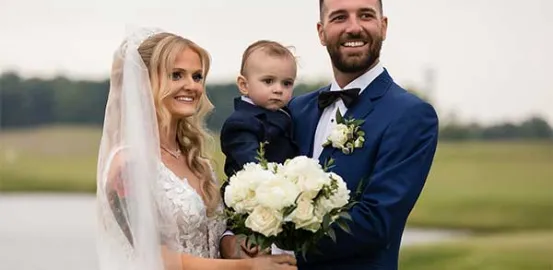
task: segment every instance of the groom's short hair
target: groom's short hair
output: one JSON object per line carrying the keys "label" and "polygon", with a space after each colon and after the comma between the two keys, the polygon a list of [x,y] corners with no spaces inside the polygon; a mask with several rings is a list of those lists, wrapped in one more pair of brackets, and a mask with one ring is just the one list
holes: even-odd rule
{"label": "groom's short hair", "polygon": [[[319,0],[319,5],[320,15],[321,21],[322,19],[323,12],[324,0]],[[378,2],[381,15],[383,14],[383,7],[382,0],[379,0]]]}
{"label": "groom's short hair", "polygon": [[242,59],[240,74],[244,76],[246,72],[246,64],[249,57],[253,52],[258,50],[262,50],[269,55],[273,56],[282,57],[288,57],[294,61],[296,60],[293,54],[289,48],[275,41],[267,40],[260,40],[253,43],[247,47],[243,54]]}

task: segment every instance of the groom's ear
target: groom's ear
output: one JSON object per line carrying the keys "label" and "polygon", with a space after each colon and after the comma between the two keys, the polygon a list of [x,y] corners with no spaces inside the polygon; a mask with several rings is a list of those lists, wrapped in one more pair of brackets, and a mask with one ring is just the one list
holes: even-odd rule
{"label": "groom's ear", "polygon": [[385,16],[384,16],[381,21],[382,26],[381,29],[381,33],[383,41],[386,40],[387,34],[388,22],[388,18]]}
{"label": "groom's ear", "polygon": [[322,22],[318,22],[317,25],[317,30],[320,42],[320,43],[322,46],[326,46],[326,42],[324,36],[324,30]]}
{"label": "groom's ear", "polygon": [[249,95],[248,94],[248,91],[247,80],[243,75],[239,75],[237,78],[237,82],[236,83],[241,94],[245,96]]}

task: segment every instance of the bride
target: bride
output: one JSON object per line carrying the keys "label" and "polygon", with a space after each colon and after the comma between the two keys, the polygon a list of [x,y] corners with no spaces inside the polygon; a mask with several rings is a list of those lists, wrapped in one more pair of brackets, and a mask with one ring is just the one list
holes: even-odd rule
{"label": "bride", "polygon": [[260,257],[241,260],[229,260],[219,259],[219,241],[226,225],[219,191],[206,149],[209,138],[203,127],[205,116],[213,107],[205,93],[205,79],[210,67],[209,55],[204,49],[189,40],[173,34],[156,30],[139,30],[127,37],[115,53],[112,68],[109,91],[97,166],[98,240],[99,270],[217,269],[296,269],[294,258],[286,255]]}

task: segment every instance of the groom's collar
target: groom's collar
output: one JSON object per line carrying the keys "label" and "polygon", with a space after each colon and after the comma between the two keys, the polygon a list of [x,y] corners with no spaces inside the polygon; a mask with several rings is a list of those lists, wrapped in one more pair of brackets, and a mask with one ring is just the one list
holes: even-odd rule
{"label": "groom's collar", "polygon": [[[360,88],[361,90],[360,94],[366,89],[369,84],[375,80],[378,76],[384,72],[384,69],[380,61],[375,65],[375,66],[345,86],[343,89]],[[335,79],[334,79],[330,86],[330,91],[337,91],[342,90],[337,83]]]}

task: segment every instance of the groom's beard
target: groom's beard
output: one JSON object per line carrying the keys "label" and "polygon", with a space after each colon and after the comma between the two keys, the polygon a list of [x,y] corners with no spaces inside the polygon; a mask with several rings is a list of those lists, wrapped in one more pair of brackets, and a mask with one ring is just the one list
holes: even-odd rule
{"label": "groom's beard", "polygon": [[[368,70],[379,58],[383,40],[380,36],[372,36],[364,31],[358,34],[346,34],[346,36],[335,43],[330,43],[326,46],[332,62],[336,69],[344,73],[356,73]],[[368,46],[367,50],[359,56],[346,56],[340,51],[341,43],[350,40],[361,40],[367,42]]]}

